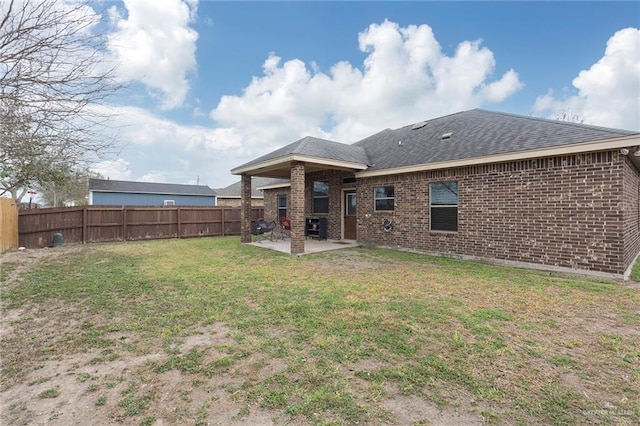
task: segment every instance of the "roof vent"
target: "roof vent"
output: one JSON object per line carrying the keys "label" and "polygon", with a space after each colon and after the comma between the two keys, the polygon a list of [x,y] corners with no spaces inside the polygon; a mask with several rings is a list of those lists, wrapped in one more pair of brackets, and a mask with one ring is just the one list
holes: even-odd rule
{"label": "roof vent", "polygon": [[453,134],[452,132],[449,132],[442,134],[441,138],[442,140],[446,140],[451,138]]}
{"label": "roof vent", "polygon": [[426,125],[426,122],[422,121],[423,122],[418,122],[414,124],[413,123],[412,130],[420,129]]}

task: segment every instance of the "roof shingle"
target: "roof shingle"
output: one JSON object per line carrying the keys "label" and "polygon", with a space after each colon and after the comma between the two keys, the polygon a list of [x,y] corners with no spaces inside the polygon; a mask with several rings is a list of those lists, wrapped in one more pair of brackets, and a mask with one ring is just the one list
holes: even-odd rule
{"label": "roof shingle", "polygon": [[[426,121],[424,126],[414,130],[412,125],[393,130],[387,129],[353,144],[365,148],[372,164],[367,170],[371,171],[503,154],[589,142],[637,134],[637,132],[599,127],[595,126],[494,112],[479,109],[475,109]],[[449,139],[441,138],[444,133],[453,133]]]}
{"label": "roof shingle", "polygon": [[206,185],[189,185],[179,184],[157,183],[145,182],[125,181],[98,179],[89,179],[89,190],[99,192],[111,192],[134,193],[183,195],[206,196],[216,196],[215,191]]}
{"label": "roof shingle", "polygon": [[350,145],[318,138],[308,136],[244,164],[237,168],[242,168],[272,160],[279,158],[283,158],[294,154],[323,159],[327,159],[362,164],[369,164],[369,160],[366,151],[362,146]]}

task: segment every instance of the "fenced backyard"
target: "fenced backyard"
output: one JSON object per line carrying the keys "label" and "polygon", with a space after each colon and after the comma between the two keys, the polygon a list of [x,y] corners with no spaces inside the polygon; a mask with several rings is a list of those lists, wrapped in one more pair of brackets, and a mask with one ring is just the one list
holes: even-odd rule
{"label": "fenced backyard", "polygon": [[2,254],[0,316],[0,417],[3,425],[38,424],[110,424],[155,425],[168,424],[413,425],[440,424],[489,425],[640,425],[640,339],[640,291],[617,281],[506,268],[381,249],[356,248],[297,257],[242,244],[235,236],[99,244],[67,245],[55,249],[18,251]]}
{"label": "fenced backyard", "polygon": [[[74,207],[21,210],[18,217],[19,245],[26,248],[38,248],[52,245],[55,234],[60,234],[64,243],[83,243],[196,237],[240,235],[240,209],[235,207],[149,207],[109,206],[83,206]],[[252,208],[252,222],[263,215],[263,208]]]}

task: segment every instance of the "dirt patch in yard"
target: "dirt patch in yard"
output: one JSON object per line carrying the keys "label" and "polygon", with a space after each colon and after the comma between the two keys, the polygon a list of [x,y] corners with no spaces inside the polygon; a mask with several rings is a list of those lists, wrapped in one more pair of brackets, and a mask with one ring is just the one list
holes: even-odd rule
{"label": "dirt patch in yard", "polygon": [[440,408],[433,404],[427,402],[422,398],[415,396],[398,396],[392,399],[388,399],[383,402],[383,406],[389,410],[394,418],[397,425],[422,425],[445,426],[479,426],[485,424],[480,416],[472,414],[470,410],[466,409]]}
{"label": "dirt patch in yard", "polygon": [[[143,355],[131,353],[125,346],[134,345],[139,338],[131,333],[114,332],[103,335],[114,342],[107,350],[99,348],[76,350],[70,344],[65,347],[65,336],[83,332],[81,322],[70,318],[64,307],[50,305],[46,309],[30,308],[9,310],[10,315],[3,315],[0,327],[5,345],[3,356],[3,381],[0,396],[0,411],[4,425],[37,424],[68,425],[139,423],[154,418],[161,424],[194,424],[194,419],[205,424],[225,425],[242,424],[281,424],[285,421],[272,412],[260,408],[235,397],[236,390],[251,372],[259,378],[284,370],[287,366],[280,360],[261,359],[257,369],[251,366],[256,364],[257,358],[248,358],[224,371],[207,378],[174,369],[158,373],[158,366],[162,366],[172,356],[181,358],[193,350],[206,351],[210,358],[219,357],[223,352],[216,352],[215,348],[233,346],[233,340],[227,337],[228,329],[221,323],[193,330],[170,355],[163,350]],[[15,339],[23,340],[34,339],[34,345],[16,344]],[[16,352],[11,352],[8,347],[21,348]],[[72,317],[82,317],[76,313]]]}

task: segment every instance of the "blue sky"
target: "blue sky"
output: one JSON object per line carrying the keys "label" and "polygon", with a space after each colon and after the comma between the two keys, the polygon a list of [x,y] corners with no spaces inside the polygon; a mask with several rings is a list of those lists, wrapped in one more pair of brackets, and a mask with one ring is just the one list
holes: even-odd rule
{"label": "blue sky", "polygon": [[254,158],[308,135],[349,143],[388,127],[396,127],[466,109],[478,108],[551,118],[565,110],[591,124],[640,130],[640,2],[231,2],[172,0],[87,3],[103,18],[108,54],[119,61],[119,76],[129,87],[113,107],[120,112],[122,153],[95,166],[104,176],[117,179],[207,184],[212,187],[224,187],[240,179],[228,170]]}

